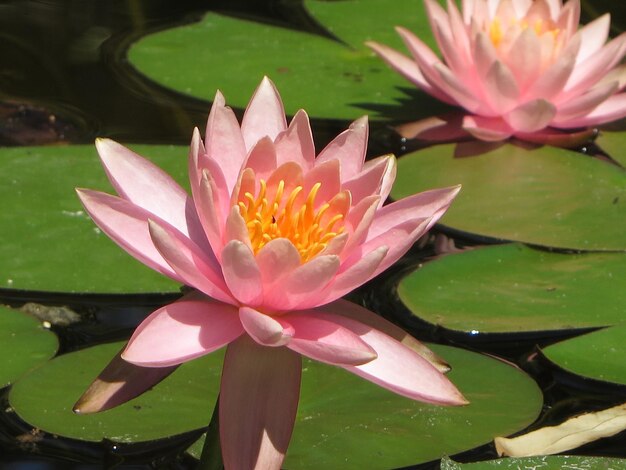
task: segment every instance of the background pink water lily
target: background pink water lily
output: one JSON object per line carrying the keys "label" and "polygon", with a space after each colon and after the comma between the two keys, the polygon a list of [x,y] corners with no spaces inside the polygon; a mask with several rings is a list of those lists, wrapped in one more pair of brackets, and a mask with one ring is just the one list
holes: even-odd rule
{"label": "background pink water lily", "polygon": [[470,113],[463,118],[462,128],[480,140],[497,141],[513,136],[528,140],[546,140],[555,134],[554,129],[571,129],[596,125],[626,117],[626,94],[621,92],[626,82],[626,68],[620,62],[626,52],[626,33],[606,43],[611,19],[607,13],[579,29],[580,0],[570,0],[564,5],[558,0],[463,0],[460,12],[453,0],[447,0],[447,12],[434,0],[424,0],[433,32],[442,56],[438,57],[421,39],[403,27],[396,28],[411,54],[410,58],[384,45],[373,42],[367,44],[393,68],[427,93],[447,103],[460,106]]}
{"label": "background pink water lily", "polygon": [[220,435],[226,468],[279,468],[289,443],[297,408],[302,355],[343,368],[405,397],[432,403],[456,405],[467,403],[458,391],[423,354],[399,341],[403,334],[397,327],[359,306],[343,301],[341,297],[389,267],[442,216],[460,188],[456,187],[429,191],[383,206],[395,176],[395,158],[387,155],[365,162],[368,128],[365,117],[355,122],[316,156],[307,113],[299,111],[287,126],[282,102],[273,84],[266,77],[256,91],[245,112],[241,126],[219,92],[215,97],[203,142],[197,129],[194,133],[189,156],[190,195],[154,164],[111,140],[97,140],[97,148],[109,178],[119,196],[83,189],[77,190],[84,206],[98,226],[125,250],[150,267],[195,289],[191,294],[152,313],[136,330],[122,356],[129,363],[147,367],[171,367],[227,345],[220,395]]}

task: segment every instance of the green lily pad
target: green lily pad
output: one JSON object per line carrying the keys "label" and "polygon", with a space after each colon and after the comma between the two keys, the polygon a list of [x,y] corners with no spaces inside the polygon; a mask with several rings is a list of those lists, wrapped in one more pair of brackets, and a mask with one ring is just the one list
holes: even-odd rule
{"label": "green lily pad", "polygon": [[542,349],[542,355],[561,368],[574,374],[601,381],[614,383],[626,386],[626,370],[624,366],[624,357],[626,357],[626,323],[593,332],[554,344]]}
{"label": "green lily pad", "polygon": [[[5,208],[0,214],[3,237],[0,247],[0,288],[57,292],[104,293],[108,294],[136,293],[177,292],[180,288],[175,282],[141,264],[116,245],[96,227],[84,210],[75,192],[76,186],[113,192],[97,156],[95,147],[91,145],[69,146],[5,148],[0,150],[0,198]],[[150,158],[181,182],[186,182],[188,148],[169,146],[131,146],[139,153]]]}
{"label": "green lily pad", "polygon": [[11,390],[9,397],[10,404],[23,420],[36,427],[57,435],[88,441],[98,442],[105,438],[115,442],[128,443],[148,441],[175,435],[206,426],[209,422],[219,389],[223,352],[217,352],[181,366],[167,378],[142,395],[116,408],[96,414],[84,415],[73,414],[71,407],[103,368],[123,346],[123,342],[97,346],[60,356],[18,381]]}
{"label": "green lily pad", "polygon": [[[455,156],[455,145],[437,146],[403,156],[398,162],[398,176],[391,195],[396,199],[430,188],[462,184],[462,190],[441,220],[442,224],[454,229],[479,235],[552,247],[580,250],[626,250],[626,171],[614,165],[570,151],[551,147],[543,147],[530,150],[508,144],[476,156]],[[468,150],[461,143],[457,151]]]}
{"label": "green lily pad", "polygon": [[36,319],[21,312],[5,307],[0,306],[0,388],[12,383],[25,373],[39,365],[44,363],[54,356],[58,347],[58,341],[56,335],[43,327],[41,323]]}
{"label": "green lily pad", "polygon": [[[453,365],[449,376],[471,402],[469,406],[456,408],[427,405],[402,398],[342,370],[307,361],[304,368],[301,395],[294,432],[284,466],[288,469],[349,468],[396,468],[429,461],[445,455],[463,451],[488,442],[498,435],[508,435],[529,425],[538,414],[542,401],[540,391],[534,382],[520,370],[488,357],[456,348],[434,345],[433,349]],[[192,455],[199,457],[202,443],[198,442],[189,450]]]}
{"label": "green lily pad", "polygon": [[428,106],[420,106],[413,101],[400,108],[399,102],[408,98],[399,88],[415,89],[411,84],[389,68],[363,44],[368,40],[374,40],[402,50],[406,50],[394,29],[395,25],[402,25],[414,31],[432,45],[433,40],[423,6],[413,0],[396,0],[391,8],[386,0],[369,0],[329,1],[305,0],[304,6],[312,17],[335,36],[337,40],[309,33],[227,16],[212,12],[207,13],[200,22],[154,33],[143,38],[131,46],[128,55],[129,61],[140,72],[158,84],[197,98],[212,100],[217,88],[223,92],[229,105],[240,108],[246,107],[252,93],[264,75],[270,76],[280,91],[288,114],[292,115],[300,108],[304,108],[312,117],[353,120],[366,113],[373,117],[390,116],[396,119],[415,119],[432,112],[434,101],[420,93],[420,99],[429,102]]}
{"label": "green lily pad", "polygon": [[623,320],[626,301],[626,253],[605,253],[563,254],[534,249],[520,244],[508,244],[480,248],[462,253],[449,255],[427,263],[401,280],[398,289],[399,297],[411,312],[423,320],[453,330],[477,333],[508,333],[600,327],[617,323]]}
{"label": "green lily pad", "polygon": [[610,157],[623,166],[626,167],[626,132],[614,132],[602,130],[595,143],[606,152]]}
{"label": "green lily pad", "polygon": [[519,458],[505,458],[488,461],[472,463],[458,463],[448,459],[443,459],[441,463],[441,470],[485,470],[500,469],[504,470],[508,469],[513,470],[561,470],[565,469],[570,470],[619,470],[626,469],[626,459],[601,457],[573,456],[560,456],[543,456]]}

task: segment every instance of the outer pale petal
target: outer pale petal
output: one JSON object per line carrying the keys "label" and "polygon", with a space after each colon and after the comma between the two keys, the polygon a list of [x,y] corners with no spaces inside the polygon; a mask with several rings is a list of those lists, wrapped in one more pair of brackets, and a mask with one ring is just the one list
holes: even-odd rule
{"label": "outer pale petal", "polygon": [[380,207],[384,203],[391,185],[395,176],[395,162],[395,157],[392,155],[386,155],[367,161],[365,164],[362,172],[352,179],[343,183],[343,189],[350,191],[352,198],[352,204],[355,205],[368,196],[381,194]]}
{"label": "outer pale petal", "polygon": [[589,57],[597,52],[604,44],[607,40],[610,26],[610,16],[608,13],[597,18],[580,29],[580,33],[582,34],[581,47],[578,54],[577,61],[579,63],[585,60]]}
{"label": "outer pale petal", "polygon": [[268,136],[273,142],[279,134],[287,129],[287,125],[283,105],[279,94],[276,88],[269,78],[264,77],[261,83],[254,93],[242,119],[241,129],[246,147],[249,151],[262,137]]}
{"label": "outer pale petal", "polygon": [[503,119],[499,117],[491,118],[474,115],[475,116],[465,116],[463,120],[463,129],[478,139],[485,141],[499,141],[504,140],[512,136],[514,131]]}
{"label": "outer pale petal", "polygon": [[556,115],[553,121],[555,123],[563,122],[585,116],[616,92],[619,86],[619,82],[609,82],[595,87],[586,93],[571,100],[558,107]]}
{"label": "outer pale petal", "polygon": [[235,303],[226,286],[218,263],[212,253],[203,251],[189,239],[172,228],[149,219],[149,231],[154,245],[168,263],[187,285],[192,286],[213,298],[231,304]]}
{"label": "outer pale petal", "polygon": [[368,137],[368,124],[367,115],[353,122],[348,129],[340,134],[324,148],[317,158],[316,165],[332,159],[336,159],[340,162],[341,180],[348,180],[360,172],[362,168],[366,153]]}
{"label": "outer pale petal", "polygon": [[293,336],[286,346],[290,349],[317,361],[335,365],[361,365],[376,358],[376,352],[350,329],[334,321],[335,316],[315,311],[301,311],[296,313],[283,315],[277,318],[280,323],[293,329]]}
{"label": "outer pale petal", "polygon": [[[452,405],[462,405],[468,403],[452,383],[428,361],[411,349],[387,335],[365,324],[337,315],[325,312],[333,317],[333,321],[346,327],[358,335],[378,353],[377,358],[365,364],[356,366],[344,366],[345,369],[393,392],[412,399],[430,403]],[[319,308],[319,312],[324,312],[324,308]]]}
{"label": "outer pale petal", "polygon": [[361,306],[343,299],[341,299],[321,307],[322,310],[344,316],[360,322],[376,329],[400,342],[416,352],[427,360],[441,372],[446,373],[451,369],[448,363],[419,341],[405,331],[381,316]]}
{"label": "outer pale petal", "polygon": [[169,265],[154,246],[148,230],[148,218],[158,218],[153,214],[123,199],[105,193],[84,189],[77,189],[77,193],[88,213],[101,230],[122,248],[145,265],[179,282],[184,282],[181,278]]}
{"label": "outer pale petal", "polygon": [[255,306],[259,304],[263,297],[263,287],[261,274],[253,253],[247,245],[240,241],[236,240],[232,240],[226,244],[222,252],[222,269],[227,286],[235,298],[244,305]]}
{"label": "outer pale petal", "polygon": [[280,468],[290,440],[297,409],[301,376],[301,360],[299,355],[284,347],[278,348],[260,346],[245,335],[230,344],[226,353],[222,375],[219,404],[220,438],[225,469],[238,470],[263,469],[276,469]]}
{"label": "outer pale petal", "polygon": [[547,127],[556,114],[556,107],[544,99],[540,99],[528,102],[516,108],[503,117],[507,123],[517,132],[531,133]]}
{"label": "outer pale petal", "polygon": [[281,346],[287,344],[291,339],[293,331],[287,324],[287,328],[281,323],[272,317],[249,307],[241,307],[239,310],[239,316],[242,324],[247,333],[258,343],[265,346]]}
{"label": "outer pale petal", "polygon": [[209,301],[182,300],[158,309],[145,319],[134,332],[122,356],[124,360],[137,365],[148,367],[162,367],[176,365],[211,352],[229,343],[242,334],[243,330],[235,307],[224,303]]}
{"label": "outer pale petal", "polygon": [[598,106],[591,112],[587,115],[583,117],[555,124],[554,127],[563,128],[571,128],[591,126],[600,124],[612,121],[626,117],[626,93],[620,93],[612,96]]}
{"label": "outer pale petal", "polygon": [[199,224],[192,204],[186,192],[166,173],[151,162],[119,144],[109,139],[96,139],[96,146],[108,177],[118,194],[123,198],[166,221],[185,234],[193,233],[198,227],[188,227],[188,224]]}
{"label": "outer pale petal", "polygon": [[315,158],[315,148],[312,133],[308,116],[304,110],[299,110],[291,121],[287,130],[278,136],[276,140],[276,144],[277,166],[289,161],[293,161],[305,169],[309,169],[313,166]]}
{"label": "outer pale petal", "polygon": [[[207,123],[205,141],[205,145],[208,158],[218,162],[226,184],[226,192],[230,193],[236,182],[247,153],[239,124],[233,111],[224,105],[224,98],[218,90],[212,106]],[[200,170],[208,169],[205,164],[207,159],[201,157],[199,160]]]}

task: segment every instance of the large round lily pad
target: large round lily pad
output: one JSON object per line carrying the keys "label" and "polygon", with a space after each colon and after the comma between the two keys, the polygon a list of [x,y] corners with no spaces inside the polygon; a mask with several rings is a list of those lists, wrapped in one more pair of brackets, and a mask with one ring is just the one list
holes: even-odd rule
{"label": "large round lily pad", "polygon": [[23,420],[36,427],[56,435],[97,442],[105,438],[115,442],[127,443],[147,441],[179,434],[205,426],[209,423],[218,392],[223,354],[219,351],[180,367],[166,379],[142,395],[114,409],[90,415],[77,415],[72,412],[73,405],[105,366],[122,347],[125,343],[109,343],[60,356],[23,378],[14,385],[9,396],[10,404]]}
{"label": "large round lily pad", "polygon": [[[407,96],[400,88],[416,90],[408,81],[390,69],[363,44],[367,40],[375,40],[405,50],[394,28],[398,24],[415,31],[432,44],[432,37],[423,6],[412,0],[396,0],[391,8],[386,0],[369,0],[329,1],[305,0],[304,5],[308,13],[337,39],[292,29],[227,16],[212,12],[207,13],[200,22],[154,33],[143,38],[131,46],[128,55],[130,61],[140,72],[159,84],[185,94],[211,101],[217,88],[222,90],[230,106],[244,108],[263,75],[269,75],[280,90],[288,115],[303,107],[312,117],[353,120],[366,113],[373,118],[388,116],[397,119],[415,119],[432,110],[433,100],[427,99],[429,106],[420,106],[411,101],[400,107],[399,100],[407,101]],[[422,101],[426,95],[420,93]]]}
{"label": "large round lily pad", "polygon": [[[475,447],[491,440],[497,435],[508,435],[529,425],[538,414],[542,401],[540,391],[534,382],[520,370],[488,357],[460,349],[434,345],[433,349],[451,363],[453,369],[449,376],[471,402],[469,406],[457,408],[426,405],[397,396],[340,369],[305,361],[301,394],[296,424],[284,466],[288,469],[350,468],[397,468],[428,461]],[[200,455],[201,442],[189,449],[193,455]]]}
{"label": "large round lily pad", "polygon": [[448,459],[441,460],[441,470],[542,470],[621,470],[626,469],[626,459],[602,457],[572,456],[543,456],[520,458],[505,458],[488,461],[471,463],[458,463]]}
{"label": "large round lily pad", "polygon": [[22,375],[31,369],[45,362],[55,355],[58,347],[58,341],[56,335],[43,327],[38,320],[23,313],[9,308],[0,306],[0,388],[12,383]]}
{"label": "large round lily pad", "polygon": [[[72,146],[10,148],[0,149],[0,199],[6,209],[0,212],[2,239],[0,246],[0,288],[54,292],[103,293],[132,293],[175,292],[180,288],[176,283],[144,266],[116,245],[96,227],[84,210],[75,192],[75,187],[93,188],[113,193],[96,153],[95,147],[90,145]],[[186,181],[188,151],[185,147],[163,146],[133,146],[137,152],[152,159],[181,182]]]}
{"label": "large round lily pad", "polygon": [[626,386],[626,369],[623,364],[626,356],[626,324],[621,324],[612,327],[593,332],[554,344],[542,349],[543,355],[554,364],[567,371],[584,377],[606,382],[610,382]]}
{"label": "large round lily pad", "polygon": [[397,291],[401,300],[413,314],[426,321],[453,330],[478,333],[508,333],[600,327],[617,323],[623,320],[626,301],[626,253],[603,253],[563,254],[534,249],[518,243],[480,248],[462,253],[450,255],[427,263],[401,280]]}
{"label": "large round lily pad", "polygon": [[[398,176],[391,196],[397,199],[429,188],[462,184],[462,190],[440,222],[445,226],[474,234],[553,247],[582,250],[626,250],[626,171],[614,165],[567,150],[545,147],[529,150],[507,144],[486,153],[475,156],[455,155],[456,145],[437,146],[403,156],[398,162]],[[463,152],[464,146],[460,145],[457,150]]]}

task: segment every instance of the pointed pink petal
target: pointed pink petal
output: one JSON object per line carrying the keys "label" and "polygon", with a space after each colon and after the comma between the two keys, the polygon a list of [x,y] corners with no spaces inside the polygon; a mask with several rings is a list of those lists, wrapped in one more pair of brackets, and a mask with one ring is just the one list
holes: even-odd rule
{"label": "pointed pink petal", "polygon": [[[224,99],[220,92],[217,93],[211,109],[207,123],[205,139],[205,145],[208,158],[218,162],[226,184],[226,190],[229,194],[236,182],[247,153],[239,124],[233,111],[224,105]],[[211,170],[204,165],[205,159],[200,159],[200,173],[205,169]]]}
{"label": "pointed pink petal", "polygon": [[199,224],[188,195],[169,175],[151,162],[119,144],[109,139],[96,139],[96,146],[108,177],[116,191],[121,197],[166,221],[187,235],[197,229]]}
{"label": "pointed pink petal", "polygon": [[317,305],[321,305],[335,300],[345,295],[363,284],[369,280],[374,276],[389,250],[388,246],[379,246],[379,247],[359,258],[351,260],[351,263],[346,263],[346,268],[343,267],[332,282],[316,300]]}
{"label": "pointed pink petal", "polygon": [[444,59],[450,69],[458,73],[463,70],[467,73],[468,69],[465,55],[460,50],[460,45],[456,42],[450,27],[450,21],[448,15],[436,1],[430,0],[425,0],[425,4],[432,30]]}
{"label": "pointed pink petal", "polygon": [[586,116],[571,120],[553,124],[554,127],[561,128],[572,128],[592,126],[612,121],[626,117],[626,93],[620,93],[612,96],[598,106]]}
{"label": "pointed pink petal", "polygon": [[281,323],[272,317],[249,307],[241,307],[239,310],[239,316],[241,323],[248,334],[258,343],[265,346],[281,346],[289,343],[293,334],[293,329],[288,325]]}
{"label": "pointed pink petal", "polygon": [[280,311],[286,311],[295,309],[298,305],[306,303],[310,305],[311,302],[315,303],[313,299],[319,296],[319,291],[326,287],[326,286],[335,275],[340,265],[339,257],[335,255],[318,256],[300,266],[287,275],[281,283],[280,289],[273,289],[265,293],[264,306]]}
{"label": "pointed pink petal", "polygon": [[276,151],[273,140],[266,136],[254,143],[247,160],[245,164],[245,168],[251,168],[255,173],[258,178],[263,179],[267,181],[270,175],[277,168],[277,162]]}
{"label": "pointed pink petal", "polygon": [[312,133],[308,116],[304,110],[299,110],[291,121],[287,130],[278,136],[276,140],[276,154],[277,166],[290,161],[294,161],[303,168],[308,170],[313,166],[315,158],[315,148]]}
{"label": "pointed pink petal", "polygon": [[149,229],[151,238],[155,246],[174,271],[178,274],[185,284],[196,288],[212,298],[231,304],[236,303],[228,291],[221,273],[219,264],[211,252],[203,252],[189,239],[173,228],[158,223],[149,219]]}
{"label": "pointed pink petal", "polygon": [[361,365],[376,358],[376,352],[349,329],[334,321],[335,315],[323,313],[316,311],[302,311],[296,313],[283,315],[277,318],[280,323],[293,329],[293,336],[286,346],[292,350],[320,362],[336,365]]}
{"label": "pointed pink petal", "polygon": [[[342,188],[351,192],[352,200],[352,204],[357,205],[360,201],[368,196],[380,194],[384,190],[385,195],[381,194],[381,199],[380,203],[381,207],[393,181],[389,181],[389,174],[395,167],[395,157],[392,155],[386,155],[367,161],[364,166],[363,171],[350,180],[343,182]],[[383,182],[386,184],[383,189]]]}
{"label": "pointed pink petal", "polygon": [[256,259],[262,276],[265,289],[280,289],[280,284],[282,277],[287,275],[300,266],[301,262],[300,254],[290,240],[283,238],[277,238],[269,242],[260,249],[256,255]]}
{"label": "pointed pink petal", "polygon": [[463,129],[478,139],[485,141],[500,141],[509,138],[513,133],[513,131],[507,123],[500,117],[494,118],[490,118],[474,115],[470,116],[465,116],[463,120]]}
{"label": "pointed pink petal", "polygon": [[[397,394],[413,399],[429,403],[452,405],[462,405],[468,403],[451,382],[429,362],[414,351],[391,337],[367,325],[343,316],[325,312],[332,316],[332,321],[341,325],[351,330],[372,347],[378,354],[377,358],[365,364],[356,366],[342,366],[347,370]],[[326,310],[319,308],[320,314]]]}
{"label": "pointed pink petal", "polygon": [[446,373],[451,369],[448,363],[423,344],[401,328],[390,322],[381,316],[357,304],[341,299],[328,304],[320,308],[325,312],[329,312],[347,317],[374,328],[400,342],[416,352],[427,360],[441,372]]}
{"label": "pointed pink petal", "polygon": [[348,129],[340,134],[323,149],[316,161],[316,165],[332,159],[336,159],[340,162],[341,180],[347,180],[360,172],[362,168],[366,153],[368,138],[368,124],[367,117],[365,116],[352,123]]}
{"label": "pointed pink petal", "polygon": [[371,41],[364,43],[377,54],[394,70],[418,87],[427,93],[447,103],[454,104],[447,95],[443,94],[440,90],[432,87],[425,79],[419,67],[415,61],[393,49],[385,45]]}
{"label": "pointed pink petal", "polygon": [[474,64],[479,76],[484,78],[498,58],[497,52],[493,44],[484,32],[479,31],[475,37],[473,50]]}
{"label": "pointed pink petal", "polygon": [[352,227],[353,231],[344,249],[344,258],[352,249],[352,248],[363,243],[368,235],[370,227],[376,215],[379,205],[380,198],[376,194],[363,199],[356,205],[352,207],[346,219],[346,224]]}
{"label": "pointed pink petal", "polygon": [[212,250],[217,258],[221,259],[221,251],[223,247],[222,234],[222,229],[225,225],[222,212],[218,209],[220,205],[218,198],[218,192],[215,184],[211,176],[206,170],[199,185],[198,193],[194,198],[194,200],[199,217]]}
{"label": "pointed pink petal", "polygon": [[580,29],[580,32],[582,36],[581,45],[577,58],[577,62],[580,63],[600,50],[607,40],[610,26],[610,16],[608,13],[597,18]]}
{"label": "pointed pink petal", "polygon": [[144,320],[134,332],[122,356],[124,360],[137,365],[148,367],[160,367],[176,365],[206,354],[218,349],[232,341],[244,332],[239,319],[236,306],[208,300],[192,301],[182,300],[165,306],[154,312]]}
{"label": "pointed pink petal", "polygon": [[497,59],[490,68],[485,77],[485,84],[484,88],[488,96],[489,101],[494,112],[498,114],[502,114],[508,111],[517,104],[520,93],[519,89],[516,83],[516,79],[508,67]]}
{"label": "pointed pink petal", "polygon": [[329,201],[342,189],[342,182],[340,174],[341,168],[341,162],[337,159],[326,160],[321,162],[318,160],[312,170],[305,174],[302,194],[307,196],[315,184],[321,183],[315,202],[316,208]]}
{"label": "pointed pink petal", "polygon": [[471,112],[482,113],[490,112],[489,106],[480,98],[481,88],[482,85],[476,80],[463,80],[468,77],[460,77],[442,63],[435,63],[433,67],[438,76],[438,81],[440,86],[444,91],[455,99],[460,106]]}
{"label": "pointed pink petal", "polygon": [[452,0],[447,0],[447,8],[451,32],[453,41],[457,46],[457,52],[463,59],[466,64],[472,63],[470,40],[467,29],[464,23],[461,14],[458,9],[456,3]]}
{"label": "pointed pink petal", "polygon": [[544,99],[540,99],[528,102],[516,108],[503,117],[507,123],[517,132],[531,133],[543,129],[549,125],[556,113],[556,107]]}
{"label": "pointed pink petal", "polygon": [[246,147],[249,150],[260,140],[267,135],[273,142],[279,134],[287,129],[287,125],[283,105],[279,94],[276,88],[269,78],[264,77],[261,83],[255,91],[251,100],[247,107],[242,121],[241,128]]}
{"label": "pointed pink petal", "polygon": [[240,210],[238,206],[233,206],[225,224],[224,235],[225,242],[227,243],[232,240],[237,240],[243,243],[251,249],[250,235],[245,221],[241,215]]}
{"label": "pointed pink petal", "polygon": [[577,30],[580,20],[580,4],[579,0],[570,0],[564,5],[560,12],[556,23],[556,27],[565,33],[565,40],[568,40]]}
{"label": "pointed pink petal", "polygon": [[276,348],[260,346],[246,336],[243,336],[229,345],[225,356],[221,382],[219,406],[220,437],[223,461],[225,468],[235,470],[264,469],[280,469],[290,440],[297,409],[301,376],[301,356],[283,347]]}
{"label": "pointed pink petal", "polygon": [[108,194],[86,189],[76,189],[77,193],[86,210],[93,220],[104,233],[122,248],[145,265],[179,282],[185,282],[172,269],[155,247],[151,239],[148,229],[148,218],[158,219],[155,215],[123,199]]}
{"label": "pointed pink petal", "polygon": [[225,245],[222,254],[222,270],[226,284],[234,297],[243,304],[251,306],[256,306],[261,302],[263,295],[263,286],[260,272],[253,253],[247,245],[237,240],[232,240]]}
{"label": "pointed pink petal", "polygon": [[553,122],[558,123],[582,117],[588,114],[601,103],[617,92],[619,86],[619,82],[611,82],[600,84],[590,90],[586,93],[571,100],[559,106]]}

